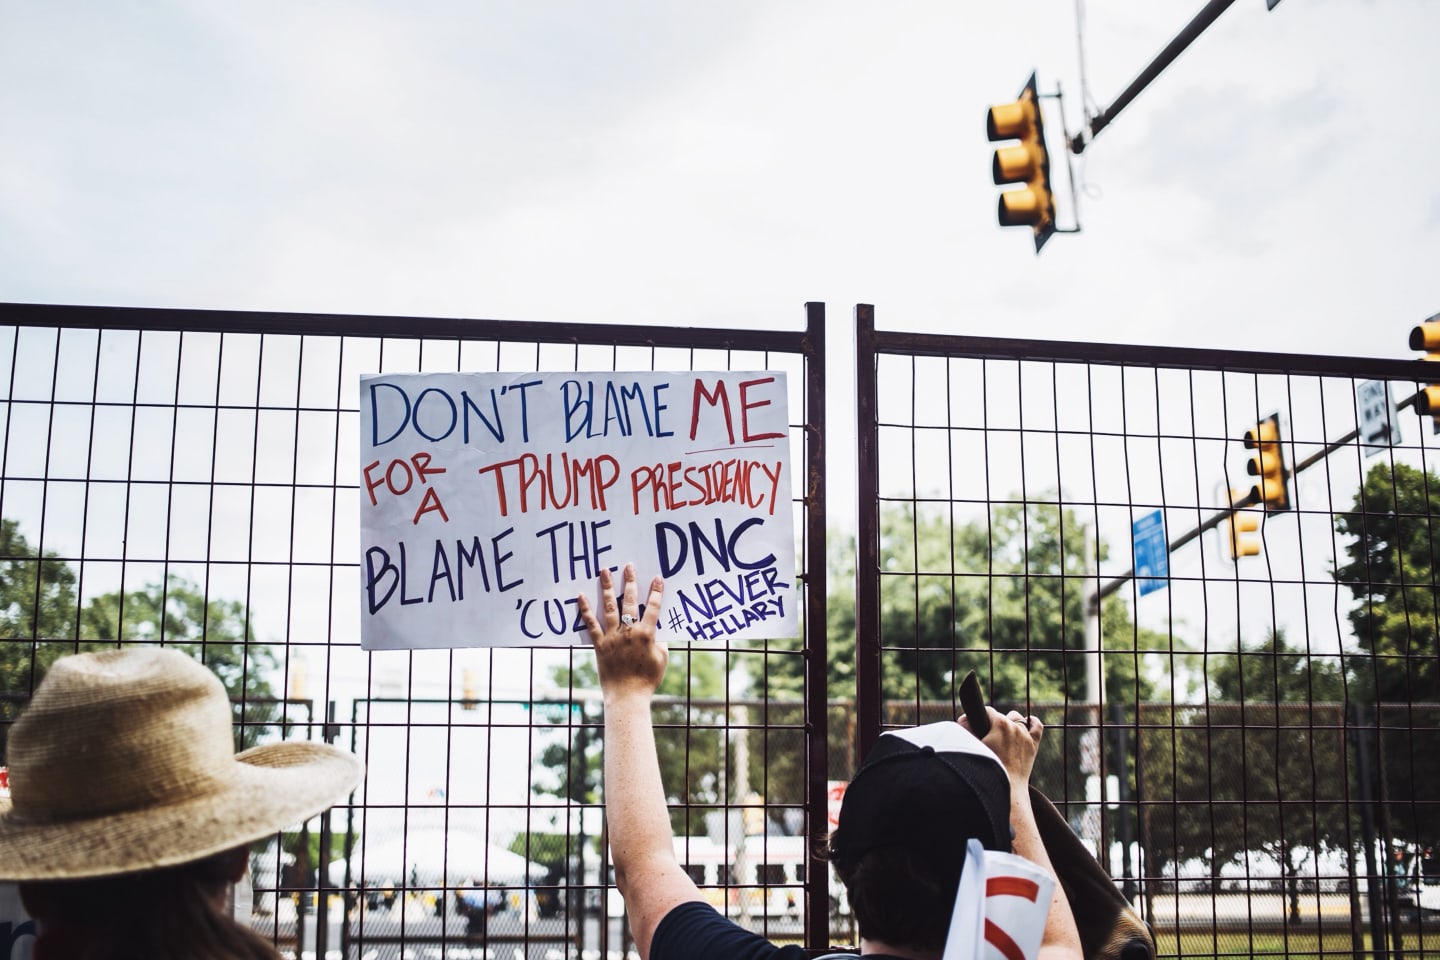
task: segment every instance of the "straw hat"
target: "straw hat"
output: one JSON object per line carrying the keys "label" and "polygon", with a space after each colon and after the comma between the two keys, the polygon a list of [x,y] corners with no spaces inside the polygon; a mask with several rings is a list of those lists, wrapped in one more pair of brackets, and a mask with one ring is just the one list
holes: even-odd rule
{"label": "straw hat", "polygon": [[193,659],[173,649],[138,647],[65,657],[55,663],[8,736],[11,803],[0,800],[0,880],[44,880],[107,876],[184,863],[245,844],[310,818],[344,798],[361,780],[364,768],[356,756],[325,744],[281,741],[234,754],[231,704],[217,676]]}

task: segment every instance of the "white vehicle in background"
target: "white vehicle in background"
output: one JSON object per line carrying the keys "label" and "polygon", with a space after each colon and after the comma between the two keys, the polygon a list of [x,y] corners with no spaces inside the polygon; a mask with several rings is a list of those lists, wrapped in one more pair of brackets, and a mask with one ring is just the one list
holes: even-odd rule
{"label": "white vehicle in background", "polygon": [[[806,839],[802,836],[753,835],[744,837],[744,843],[721,843],[705,836],[678,836],[675,840],[675,857],[712,906],[728,917],[799,917],[805,904]],[[846,914],[850,909],[845,889],[827,867],[830,914]]]}
{"label": "white vehicle in background", "polygon": [[[408,898],[420,898],[438,915],[447,910],[448,891],[484,888],[501,893],[508,908],[534,913],[534,896],[530,886],[544,878],[547,869],[491,842],[483,835],[460,829],[445,830],[423,827],[387,836],[363,838],[361,847],[353,852],[348,864],[351,883],[363,892],[370,909],[399,906],[399,891],[407,891]],[[330,864],[330,881],[335,887],[344,886],[347,862],[337,859]]]}
{"label": "white vehicle in background", "polygon": [[1422,848],[1414,844],[1397,843],[1394,847],[1394,875],[1397,879],[1398,902],[1402,912],[1414,911],[1419,914],[1440,912],[1440,863],[1433,848]]}
{"label": "white vehicle in background", "polygon": [[[721,913],[733,919],[800,917],[804,904],[807,861],[805,836],[753,835],[745,838],[743,846],[738,842],[726,844],[705,836],[675,837],[674,842],[675,855],[681,867],[697,885],[705,899]],[[827,868],[829,907],[831,915],[848,916],[849,908],[844,888]],[[606,914],[614,919],[624,913],[623,899],[613,884],[613,875],[606,890]]]}
{"label": "white vehicle in background", "polygon": [[804,836],[747,836],[743,843],[724,844],[707,837],[679,837],[675,843],[676,856],[683,868],[715,908],[732,919],[748,916],[798,916],[803,905],[806,862]]}

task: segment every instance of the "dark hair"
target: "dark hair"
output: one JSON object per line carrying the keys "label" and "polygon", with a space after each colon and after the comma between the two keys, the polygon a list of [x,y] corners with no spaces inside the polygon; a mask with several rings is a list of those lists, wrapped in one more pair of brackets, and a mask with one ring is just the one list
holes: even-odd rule
{"label": "dark hair", "polygon": [[936,951],[943,949],[952,915],[962,864],[938,851],[918,851],[904,846],[886,845],[872,849],[847,868],[843,868],[832,859],[837,875],[844,884],[862,938],[917,950]]}
{"label": "dark hair", "polygon": [[222,910],[220,899],[234,876],[238,857],[248,856],[248,849],[243,847],[183,865],[102,878],[21,883],[22,895],[28,909],[41,924],[35,950],[37,957],[62,957],[66,960],[279,960],[279,954],[260,934],[236,922]]}

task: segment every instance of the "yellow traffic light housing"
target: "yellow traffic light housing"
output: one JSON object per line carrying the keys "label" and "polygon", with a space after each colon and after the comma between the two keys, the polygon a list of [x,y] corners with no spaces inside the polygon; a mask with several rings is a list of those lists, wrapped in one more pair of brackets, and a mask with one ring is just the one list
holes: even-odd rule
{"label": "yellow traffic light housing", "polygon": [[462,669],[461,684],[461,690],[462,710],[473,711],[477,709],[478,701],[478,685],[475,671],[471,668],[467,667]]}
{"label": "yellow traffic light housing", "polygon": [[1232,510],[1225,523],[1225,537],[1228,554],[1232,561],[1245,557],[1259,556],[1263,550],[1260,539],[1248,535],[1258,534],[1260,520],[1255,511],[1244,508],[1235,509],[1234,505],[1240,502],[1244,495],[1239,491],[1231,489],[1229,493]]}
{"label": "yellow traffic light housing", "polygon": [[1267,512],[1285,511],[1291,508],[1288,485],[1289,473],[1284,462],[1280,431],[1279,413],[1274,413],[1245,433],[1244,444],[1246,449],[1255,451],[1247,463],[1247,473],[1258,478],[1251,495],[1262,504]]}
{"label": "yellow traffic light housing", "polygon": [[[1440,314],[1412,328],[1409,338],[1409,345],[1412,350],[1424,350],[1428,352],[1424,359],[1428,361],[1440,361]],[[1440,381],[1423,387],[1417,396],[1415,405],[1418,413],[1422,415],[1430,415],[1435,418],[1436,431],[1440,433]]]}
{"label": "yellow traffic light housing", "polygon": [[990,107],[987,118],[987,134],[990,142],[1018,139],[1019,143],[996,148],[992,164],[993,182],[998,185],[1024,183],[1022,188],[1001,192],[998,203],[998,221],[1001,226],[1028,226],[1032,228],[1037,254],[1056,229],[1055,205],[1050,180],[1050,165],[1035,74],[1033,72],[1016,102]]}

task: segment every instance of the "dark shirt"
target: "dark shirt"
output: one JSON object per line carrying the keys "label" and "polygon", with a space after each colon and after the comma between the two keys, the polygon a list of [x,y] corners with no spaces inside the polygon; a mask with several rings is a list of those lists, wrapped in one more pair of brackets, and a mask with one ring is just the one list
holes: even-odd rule
{"label": "dark shirt", "polygon": [[[804,948],[794,945],[778,946],[744,929],[722,916],[707,903],[694,901],[678,905],[662,918],[653,937],[649,960],[804,960],[809,955]],[[868,955],[866,960],[895,960],[885,955]]]}

